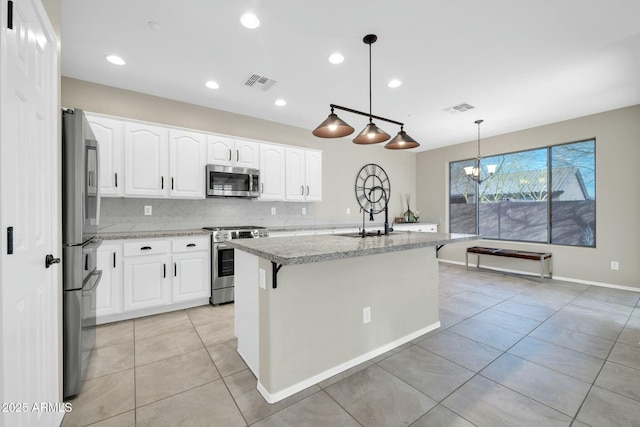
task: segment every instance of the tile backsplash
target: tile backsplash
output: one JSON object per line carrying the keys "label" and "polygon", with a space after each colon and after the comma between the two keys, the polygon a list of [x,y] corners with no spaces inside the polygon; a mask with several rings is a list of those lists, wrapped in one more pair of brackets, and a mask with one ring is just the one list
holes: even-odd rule
{"label": "tile backsplash", "polygon": [[[106,232],[160,230],[174,230],[198,228],[205,226],[220,226],[251,225],[272,227],[277,226],[314,225],[325,223],[329,224],[332,221],[317,219],[314,214],[314,204],[301,202],[272,202],[230,198],[194,200],[113,198],[103,197],[101,201],[101,209],[99,231]],[[144,215],[144,206],[152,206],[152,215]],[[272,215],[272,208],[276,209],[276,215]],[[306,209],[306,214],[302,214],[302,208]]]}

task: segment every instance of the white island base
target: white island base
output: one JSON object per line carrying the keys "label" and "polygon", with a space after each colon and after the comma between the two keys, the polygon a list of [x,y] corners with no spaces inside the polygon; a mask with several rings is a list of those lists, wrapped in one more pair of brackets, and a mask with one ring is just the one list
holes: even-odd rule
{"label": "white island base", "polygon": [[[301,264],[283,265],[277,274],[277,289],[272,287],[272,262],[235,248],[235,330],[238,341],[238,351],[258,379],[258,389],[268,403],[274,403],[317,383],[410,341],[440,326],[438,310],[438,268],[435,246],[428,246],[415,249]],[[370,307],[370,323],[364,323],[363,309]]]}

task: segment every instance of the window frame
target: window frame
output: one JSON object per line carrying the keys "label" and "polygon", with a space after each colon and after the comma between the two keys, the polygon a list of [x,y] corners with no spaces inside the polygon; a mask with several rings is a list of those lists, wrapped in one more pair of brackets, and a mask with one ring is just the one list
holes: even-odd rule
{"label": "window frame", "polygon": [[[573,141],[501,153],[492,154],[482,158],[480,165],[487,158],[502,156],[507,156],[531,151],[546,150],[547,188],[546,190],[548,195],[546,202],[547,217],[546,232],[546,241],[542,241],[511,239],[502,239],[494,237],[482,237],[483,240],[488,240],[537,244],[583,248],[591,248],[595,249],[597,244],[597,137],[592,137]],[[553,148],[576,144],[585,143],[588,142],[593,142],[593,199],[586,199],[594,201],[593,212],[593,245],[579,244],[557,243],[552,241],[553,214],[552,205],[553,179],[552,181],[553,171],[552,152]],[[448,187],[448,213],[449,227],[451,227],[452,221],[452,197],[451,193],[452,185],[452,165],[457,163],[470,162],[475,162],[476,158],[468,158],[449,162],[448,172],[449,174]],[[480,218],[481,192],[479,188],[481,184],[475,183],[476,188],[475,193],[475,207],[474,211],[475,219],[475,234],[479,234],[481,220]]]}

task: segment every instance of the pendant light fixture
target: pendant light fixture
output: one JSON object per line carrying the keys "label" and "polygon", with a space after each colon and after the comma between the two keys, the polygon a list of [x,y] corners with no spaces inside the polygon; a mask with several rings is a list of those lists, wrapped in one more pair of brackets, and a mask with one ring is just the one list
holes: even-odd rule
{"label": "pendant light fixture", "polygon": [[392,149],[406,149],[418,147],[419,143],[409,136],[403,129],[403,123],[378,116],[372,115],[372,76],[371,45],[377,41],[377,36],[373,34],[368,34],[363,38],[363,42],[369,46],[369,113],[363,112],[334,104],[330,104],[331,112],[327,118],[312,132],[316,136],[326,138],[334,138],[343,137],[351,134],[355,130],[335,114],[333,109],[337,109],[365,116],[369,118],[369,122],[353,141],[355,144],[374,144],[383,142],[391,139],[390,135],[383,130],[377,127],[372,119],[380,120],[398,125],[400,126],[400,130],[396,136],[384,146],[385,148]]}
{"label": "pendant light fixture", "polygon": [[487,165],[487,171],[489,175],[483,179],[481,176],[482,170],[481,166],[480,143],[480,124],[483,123],[483,120],[476,120],[474,123],[478,125],[477,153],[475,161],[475,166],[469,166],[464,168],[465,173],[468,179],[474,181],[479,184],[493,177],[496,171],[497,165],[493,164]]}

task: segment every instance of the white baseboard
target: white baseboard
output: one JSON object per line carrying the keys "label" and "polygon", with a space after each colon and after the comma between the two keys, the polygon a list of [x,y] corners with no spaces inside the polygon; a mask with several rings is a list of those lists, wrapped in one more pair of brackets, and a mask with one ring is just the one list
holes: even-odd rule
{"label": "white baseboard", "polygon": [[440,320],[426,327],[398,339],[339,365],[320,373],[277,392],[269,392],[260,382],[259,377],[257,388],[260,393],[268,403],[273,404],[333,376],[349,369],[387,352],[397,347],[413,340],[441,326]]}
{"label": "white baseboard", "polygon": [[[630,291],[635,292],[640,292],[640,288],[626,286],[580,279],[553,275],[553,280],[563,281],[610,288]],[[485,270],[502,272],[522,275],[540,278],[540,273],[533,273],[529,271],[525,271],[508,269],[492,266],[487,266],[480,264],[480,267]],[[464,262],[448,260],[438,259],[439,262],[463,266],[465,266]],[[472,267],[475,269],[475,263]]]}
{"label": "white baseboard", "polygon": [[183,302],[136,310],[114,314],[106,315],[98,315],[96,319],[96,324],[98,325],[125,320],[147,316],[195,307],[209,304],[209,297]]}

